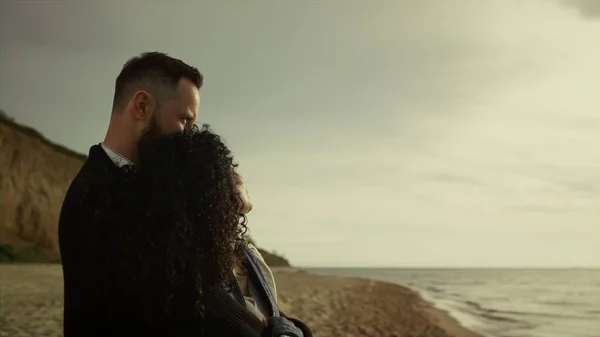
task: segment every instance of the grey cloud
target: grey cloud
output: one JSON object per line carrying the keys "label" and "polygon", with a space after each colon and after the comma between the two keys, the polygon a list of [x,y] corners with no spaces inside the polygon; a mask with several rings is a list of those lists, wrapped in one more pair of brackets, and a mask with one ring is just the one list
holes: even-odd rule
{"label": "grey cloud", "polygon": [[565,5],[572,8],[576,9],[579,13],[581,15],[586,18],[593,19],[600,19],[600,0],[562,0],[561,2]]}
{"label": "grey cloud", "polygon": [[509,209],[516,211],[530,213],[544,213],[548,214],[569,212],[573,211],[573,209],[554,206],[540,205],[517,205],[513,206],[509,206]]}
{"label": "grey cloud", "polygon": [[426,175],[426,179],[436,182],[447,183],[463,184],[483,186],[485,183],[479,179],[470,176],[448,173],[435,173],[437,174]]}
{"label": "grey cloud", "polygon": [[543,184],[539,191],[570,197],[597,198],[600,194],[600,180],[597,173],[598,167],[585,167],[580,166],[575,168],[566,166],[530,164],[525,167],[513,168],[512,171],[520,176],[537,180]]}
{"label": "grey cloud", "polygon": [[564,178],[560,179],[554,178],[545,181],[549,184],[541,190],[559,195],[577,196],[585,198],[596,198],[600,197],[600,182],[598,178],[594,179],[573,179],[569,180]]}

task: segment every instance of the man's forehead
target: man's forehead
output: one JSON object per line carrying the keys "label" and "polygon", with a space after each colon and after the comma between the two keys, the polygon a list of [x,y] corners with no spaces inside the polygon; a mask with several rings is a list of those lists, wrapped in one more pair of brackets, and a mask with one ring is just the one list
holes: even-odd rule
{"label": "man's forehead", "polygon": [[188,79],[184,78],[183,78],[179,81],[178,86],[178,91],[181,93],[187,94],[191,96],[195,96],[195,97],[199,98],[199,89],[193,82]]}
{"label": "man's forehead", "polygon": [[196,114],[200,103],[200,95],[199,90],[193,83],[186,79],[182,79],[179,84],[177,90],[177,96],[172,98],[176,101],[172,103],[179,105],[180,108],[184,107],[189,110],[193,110]]}

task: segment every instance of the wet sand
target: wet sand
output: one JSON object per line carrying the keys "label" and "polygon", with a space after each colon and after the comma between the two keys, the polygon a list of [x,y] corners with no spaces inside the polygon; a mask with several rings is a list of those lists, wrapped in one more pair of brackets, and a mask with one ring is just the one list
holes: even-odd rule
{"label": "wet sand", "polygon": [[[448,336],[463,337],[481,337],[464,328],[443,311],[436,309],[412,290],[397,285],[354,278],[315,275],[288,268],[274,270],[277,283],[281,310],[288,315],[299,318],[307,323],[314,332],[315,337],[393,337],[444,337]],[[17,265],[1,264],[0,269],[0,337],[57,337],[62,336],[62,271],[60,265]]]}

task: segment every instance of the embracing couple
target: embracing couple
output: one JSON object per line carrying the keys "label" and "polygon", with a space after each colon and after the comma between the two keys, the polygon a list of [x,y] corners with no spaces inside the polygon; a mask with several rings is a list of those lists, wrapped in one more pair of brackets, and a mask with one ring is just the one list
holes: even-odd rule
{"label": "embracing couple", "polygon": [[311,337],[311,331],[305,324],[280,312],[277,306],[277,293],[273,274],[256,248],[245,240],[246,214],[252,207],[232,155],[221,139],[206,126],[200,128],[195,125],[200,102],[199,92],[204,78],[197,69],[163,53],[149,52],[127,61],[117,79],[110,123],[104,142],[90,148],[89,157],[72,183],[63,202],[59,223],[59,239],[64,278],[64,337],[96,336],[133,337],[167,336],[252,337],[272,336]]}

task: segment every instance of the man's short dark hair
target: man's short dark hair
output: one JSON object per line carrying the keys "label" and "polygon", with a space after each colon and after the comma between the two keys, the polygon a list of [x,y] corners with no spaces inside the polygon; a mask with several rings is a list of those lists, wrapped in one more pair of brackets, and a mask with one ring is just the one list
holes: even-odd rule
{"label": "man's short dark hair", "polygon": [[199,89],[203,83],[203,76],[198,69],[187,64],[180,60],[160,52],[145,52],[139,56],[132,58],[125,63],[119,75],[116,80],[113,104],[113,112],[122,110],[126,105],[134,93],[139,90],[145,90],[155,96],[160,100],[166,95],[171,94],[176,90],[179,82],[183,78],[189,80]]}

